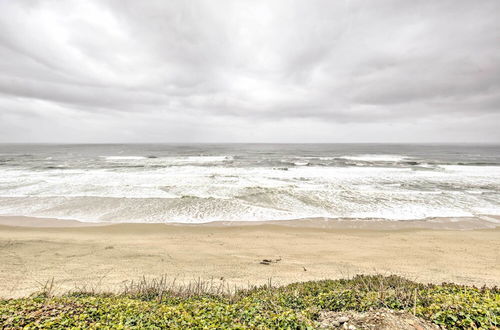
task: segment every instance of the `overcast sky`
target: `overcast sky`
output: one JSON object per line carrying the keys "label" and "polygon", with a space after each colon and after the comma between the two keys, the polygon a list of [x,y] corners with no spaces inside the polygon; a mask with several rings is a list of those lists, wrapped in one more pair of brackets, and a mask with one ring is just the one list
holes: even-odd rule
{"label": "overcast sky", "polygon": [[170,0],[0,0],[0,142],[500,142],[500,1],[418,0],[313,1],[237,0],[174,1]]}

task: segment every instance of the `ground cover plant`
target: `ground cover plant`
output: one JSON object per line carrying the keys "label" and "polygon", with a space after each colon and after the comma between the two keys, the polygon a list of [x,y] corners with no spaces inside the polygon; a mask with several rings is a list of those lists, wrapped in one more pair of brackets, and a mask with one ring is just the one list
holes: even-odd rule
{"label": "ground cover plant", "polygon": [[[100,293],[95,290],[80,290],[56,296],[51,293],[52,285],[47,285],[42,291],[27,298],[0,300],[0,324],[2,328],[114,328],[118,329],[141,328],[155,329],[166,328],[230,329],[263,328],[313,329],[326,326],[321,321],[323,313],[352,311],[365,312],[378,310],[395,311],[404,311],[436,326],[452,329],[494,329],[500,326],[500,288],[479,288],[446,283],[440,285],[416,283],[397,276],[359,275],[350,279],[313,281],[278,287],[269,285],[243,290],[228,290],[223,285],[217,286],[202,281],[186,286],[178,286],[163,279],[145,280],[130,284],[120,293]],[[333,328],[339,322],[330,324]]]}

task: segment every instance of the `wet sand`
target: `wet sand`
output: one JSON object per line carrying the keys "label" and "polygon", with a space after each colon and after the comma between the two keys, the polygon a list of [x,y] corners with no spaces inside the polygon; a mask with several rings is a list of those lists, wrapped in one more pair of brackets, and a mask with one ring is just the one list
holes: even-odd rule
{"label": "wet sand", "polygon": [[[200,280],[223,281],[226,285],[243,287],[267,283],[270,279],[275,284],[330,278],[348,277],[360,273],[398,274],[420,282],[452,282],[476,285],[500,285],[500,228],[487,221],[483,223],[462,219],[435,219],[430,221],[401,221],[388,223],[377,221],[327,221],[318,219],[265,223],[213,223],[205,225],[124,224],[98,225],[75,221],[18,217],[0,217],[0,297],[20,297],[31,293],[53,277],[57,293],[86,287],[104,291],[121,289],[127,281],[140,279],[143,275],[149,278],[164,276],[179,283]],[[282,261],[268,265],[260,264],[261,259],[278,259]]]}

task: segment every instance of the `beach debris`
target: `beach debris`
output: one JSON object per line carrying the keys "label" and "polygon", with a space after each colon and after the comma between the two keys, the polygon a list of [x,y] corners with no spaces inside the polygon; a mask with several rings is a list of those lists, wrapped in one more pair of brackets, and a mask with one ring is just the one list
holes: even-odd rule
{"label": "beach debris", "polygon": [[303,266],[303,270],[306,271],[308,270]]}
{"label": "beach debris", "polygon": [[260,261],[260,264],[267,265],[269,265],[273,263],[277,263],[281,261],[283,259],[280,257],[277,259],[262,259],[264,260]]}

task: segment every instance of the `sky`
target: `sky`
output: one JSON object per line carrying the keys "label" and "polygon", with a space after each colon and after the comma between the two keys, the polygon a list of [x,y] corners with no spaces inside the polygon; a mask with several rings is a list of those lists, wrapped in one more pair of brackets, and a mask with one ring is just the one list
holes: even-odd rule
{"label": "sky", "polygon": [[392,143],[467,142],[500,143],[500,0],[364,0],[287,1],[273,0],[80,0],[0,0],[0,142],[100,143],[191,142],[280,142],[284,143],[347,142],[388,142]]}

